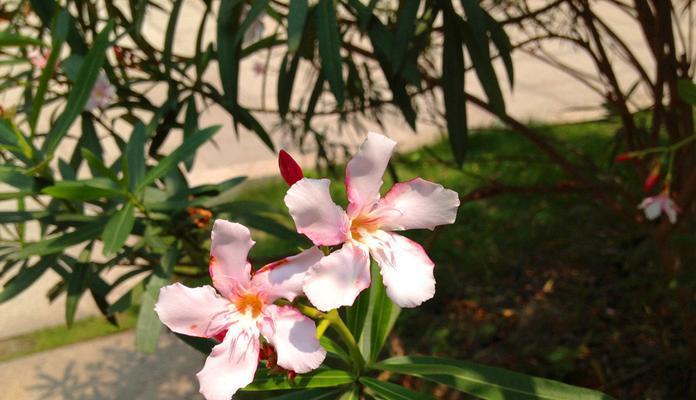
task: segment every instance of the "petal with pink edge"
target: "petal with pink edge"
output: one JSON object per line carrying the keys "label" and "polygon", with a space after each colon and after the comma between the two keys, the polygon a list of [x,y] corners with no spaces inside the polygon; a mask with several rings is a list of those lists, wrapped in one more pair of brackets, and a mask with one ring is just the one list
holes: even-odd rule
{"label": "petal with pink edge", "polygon": [[285,202],[294,221],[298,232],[304,234],[316,245],[336,245],[342,243],[346,240],[349,228],[349,223],[346,213],[332,201],[329,189],[330,180],[326,179],[315,179],[303,178],[292,186],[288,191],[285,197]]}
{"label": "petal with pink edge", "polygon": [[417,306],[433,297],[435,292],[435,280],[433,274],[434,264],[429,258],[422,247],[417,243],[403,236],[390,233],[382,232],[370,244],[371,253],[381,268],[381,273],[389,298],[399,306],[409,308]]}
{"label": "petal with pink edge", "polygon": [[425,229],[433,230],[436,226],[454,223],[460,202],[458,194],[452,190],[446,189],[443,186],[420,178],[409,181],[395,184],[379,203],[375,212],[380,218],[382,222],[382,229],[386,230]]}
{"label": "petal with pink edge", "polygon": [[347,163],[345,180],[347,193],[349,202],[348,213],[352,219],[364,211],[368,211],[379,199],[379,192],[383,183],[382,178],[390,158],[397,143],[383,135],[373,132],[369,132],[366,139],[352,159]]}
{"label": "petal with pink edge", "polygon": [[326,352],[321,346],[316,336],[317,334],[315,322],[302,314],[295,307],[268,305],[263,313],[271,323],[266,323],[262,329],[262,334],[270,344],[275,347],[277,355],[277,362],[282,368],[300,373],[306,373],[320,366],[326,357]]}
{"label": "petal with pink edge", "polygon": [[259,331],[243,330],[236,326],[232,326],[225,337],[224,341],[214,347],[208,357],[202,370],[197,375],[200,386],[200,393],[208,400],[230,400],[233,394],[253,381],[259,358]]}
{"label": "petal with pink edge", "polygon": [[218,219],[214,224],[211,235],[211,255],[209,271],[216,289],[226,297],[231,298],[240,287],[247,287],[250,279],[251,265],[246,261],[250,249],[255,243],[251,238],[250,231],[244,226],[240,224]]}
{"label": "petal with pink edge", "polygon": [[227,307],[229,302],[217,294],[214,288],[210,286],[205,286],[194,288],[187,287],[178,283],[161,288],[158,300],[155,306],[155,310],[163,324],[175,332],[191,336],[206,337],[211,337],[223,330],[230,324]]}
{"label": "petal with pink edge", "polygon": [[322,311],[328,311],[339,307],[352,305],[359,293],[370,285],[370,269],[369,254],[367,249],[360,245],[347,243],[339,250],[335,251],[322,259],[309,269],[305,277],[303,289],[307,297],[314,306]]}
{"label": "petal with pink edge", "polygon": [[265,266],[257,271],[252,278],[252,285],[265,295],[266,301],[272,302],[279,298],[284,298],[290,301],[303,294],[302,288],[305,275],[308,269],[323,257],[323,253],[315,246],[295,256],[288,257]]}

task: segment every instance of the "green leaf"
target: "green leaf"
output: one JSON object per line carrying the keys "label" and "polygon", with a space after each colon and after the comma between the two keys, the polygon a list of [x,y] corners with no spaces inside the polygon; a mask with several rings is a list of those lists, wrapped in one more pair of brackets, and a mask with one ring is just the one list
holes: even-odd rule
{"label": "green leaf", "polygon": [[85,241],[93,239],[100,233],[103,228],[103,221],[99,221],[81,226],[72,232],[63,234],[63,235],[49,239],[45,239],[40,241],[27,244],[18,251],[8,255],[12,259],[21,259],[36,255],[39,256],[63,252],[66,248],[76,245]]}
{"label": "green leaf", "polygon": [[33,38],[21,35],[7,31],[0,31],[0,48],[7,47],[21,47],[31,45],[41,45],[43,44],[40,40]]}
{"label": "green leaf", "polygon": [[369,297],[369,304],[358,343],[361,352],[369,364],[376,360],[387,338],[393,327],[400,312],[400,308],[396,305],[388,298],[384,284],[383,284],[379,266],[373,262],[371,266],[371,282]]}
{"label": "green leaf", "polygon": [[608,400],[613,398],[600,392],[569,385],[555,381],[526,375],[499,368],[491,367],[464,361],[422,356],[406,356],[391,358],[373,365],[375,369],[414,376],[449,386],[457,390],[483,399],[494,400],[523,399],[570,400]]}
{"label": "green leaf", "polygon": [[350,383],[354,381],[353,377],[349,372],[324,368],[321,367],[309,373],[298,375],[292,382],[284,375],[270,374],[265,370],[258,370],[254,382],[242,389],[244,391],[258,391],[309,388],[332,387]]}
{"label": "green leaf", "polygon": [[159,294],[159,290],[169,282],[168,278],[163,277],[153,274],[149,280],[144,293],[141,299],[141,306],[136,327],[136,348],[140,351],[146,353],[152,353],[156,349],[162,325],[154,309]]}
{"label": "green leaf", "polygon": [[434,397],[425,394],[417,393],[398,385],[389,382],[379,381],[379,380],[367,377],[363,377],[358,381],[368,388],[371,389],[378,398],[386,400],[434,400]]}
{"label": "green leaf", "polygon": [[0,223],[4,224],[11,223],[19,223],[28,221],[33,220],[42,219],[52,215],[52,213],[47,211],[10,211],[6,212],[0,212]]}
{"label": "green leaf", "polygon": [[65,315],[67,327],[71,327],[73,324],[79,301],[87,287],[88,269],[88,265],[83,263],[75,263],[72,272],[69,276],[67,283],[67,290]]}
{"label": "green leaf", "polygon": [[237,83],[239,71],[239,59],[238,55],[242,36],[238,34],[241,5],[241,0],[228,0],[220,3],[220,7],[218,12],[217,29],[217,52],[220,78],[225,95],[225,99],[229,106],[237,104]]}
{"label": "green leaf", "polygon": [[340,400],[360,400],[359,386],[355,386],[350,389],[341,394],[341,396],[337,399]]}
{"label": "green leaf", "polygon": [[679,79],[677,83],[677,87],[679,96],[685,101],[689,104],[696,105],[696,85],[693,81],[686,79]]}
{"label": "green leaf", "polygon": [[336,399],[336,395],[341,391],[339,390],[321,389],[311,389],[307,390],[295,391],[294,392],[281,395],[269,398],[266,400],[331,400]]}
{"label": "green leaf", "polygon": [[507,34],[500,23],[484,10],[482,10],[484,14],[488,30],[490,33],[490,37],[496,47],[505,67],[510,87],[514,87],[514,72],[512,58],[511,56],[512,48],[509,38]]}
{"label": "green leaf", "polygon": [[184,160],[190,155],[194,153],[198,147],[209,140],[220,128],[220,126],[211,126],[200,131],[188,138],[174,151],[163,159],[153,168],[148,171],[136,187],[136,192],[141,192],[146,187],[154,182],[155,180],[164,176],[180,162]]}
{"label": "green leaf", "polygon": [[394,45],[391,52],[392,66],[392,73],[396,74],[403,64],[410,43],[412,43],[416,25],[417,13],[421,3],[420,0],[403,1],[399,8]]}
{"label": "green leaf", "polygon": [[39,114],[44,102],[45,95],[48,88],[48,82],[53,76],[57,60],[61,53],[63,44],[67,36],[70,20],[69,14],[63,9],[57,14],[52,31],[53,38],[51,46],[51,52],[45,66],[42,71],[37,90],[31,105],[31,109],[28,120],[31,132],[35,132],[35,129]]}
{"label": "green leaf", "polygon": [[141,300],[141,304],[136,327],[136,348],[140,351],[147,353],[152,353],[156,348],[162,325],[154,309],[161,288],[170,282],[170,277],[160,272],[173,271],[174,267],[178,260],[179,251],[174,247],[170,247],[166,252],[161,259],[161,267],[158,273],[152,274],[146,286],[146,289]]}
{"label": "green leaf", "polygon": [[449,142],[456,161],[460,165],[464,162],[468,135],[466,109],[465,78],[465,69],[462,48],[463,43],[458,25],[459,17],[451,6],[443,9],[443,18],[444,38],[442,54],[442,84],[445,107],[445,111]]}
{"label": "green leaf", "polygon": [[94,178],[80,181],[60,181],[52,186],[45,187],[42,192],[57,198],[73,200],[89,201],[104,198],[122,197],[124,194],[122,189],[116,185],[113,181],[106,178]]}
{"label": "green leaf", "polygon": [[341,347],[335,342],[326,336],[324,335],[319,339],[321,345],[327,352],[327,353],[335,355],[338,358],[348,363],[352,362],[349,354]]}
{"label": "green leaf", "polygon": [[[188,99],[183,128],[183,135],[185,139],[196,133],[198,130],[198,112],[196,108],[196,103],[193,95]],[[192,169],[195,158],[195,152],[185,160],[185,166],[188,171]]]}
{"label": "green leaf", "polygon": [[19,272],[10,280],[5,284],[3,289],[0,293],[0,304],[11,299],[22,292],[29,287],[43,275],[51,264],[55,262],[55,257],[47,257],[41,259],[34,265],[30,267],[23,265]]}
{"label": "green leaf", "polygon": [[[277,99],[278,105],[278,111],[282,119],[285,119],[287,114],[292,96],[294,83],[299,61],[301,57],[297,54],[293,55],[288,52],[283,58],[278,75]],[[288,61],[291,58],[290,64],[288,69]]]}
{"label": "green leaf", "polygon": [[487,26],[484,12],[479,4],[478,0],[461,0],[462,5],[466,13],[467,18],[466,22],[457,16],[462,34],[462,38],[467,48],[477,76],[482,86],[490,104],[494,111],[500,116],[505,115],[505,104],[496,74],[491,61]]}
{"label": "green leaf", "polygon": [[250,130],[254,131],[259,138],[268,146],[271,151],[275,152],[275,147],[270,137],[263,127],[253,116],[249,111],[244,108],[240,107],[235,107],[233,113],[235,117],[243,126]]}
{"label": "green leaf", "polygon": [[175,333],[175,337],[176,336],[185,343],[194,349],[207,356],[218,343],[218,342],[213,339],[198,337],[189,336],[181,334]]}
{"label": "green leaf", "polygon": [[34,184],[34,180],[33,178],[22,173],[20,169],[9,165],[0,165],[0,182],[4,183],[19,189],[29,189],[33,190]]}
{"label": "green leaf", "polygon": [[42,148],[46,154],[52,155],[76,118],[82,111],[88,99],[106,58],[106,50],[110,44],[109,39],[109,35],[113,27],[113,21],[109,21],[106,26],[97,36],[89,52],[84,59],[79,72],[79,78],[74,84],[70,91],[63,113],[58,118],[49,132]]}
{"label": "green leaf", "polygon": [[83,158],[88,164],[93,174],[99,176],[106,178],[114,182],[114,183],[118,183],[118,178],[114,172],[104,165],[103,161],[97,156],[88,149],[83,147],[81,150],[81,154]]}
{"label": "green leaf", "polygon": [[316,17],[317,17],[317,22],[319,45],[319,53],[321,57],[322,65],[322,72],[328,81],[337,103],[338,108],[342,108],[344,101],[344,90],[342,72],[342,66],[340,50],[341,42],[333,0],[319,0]]}
{"label": "green leaf", "polygon": [[288,53],[295,53],[298,49],[300,45],[308,12],[308,0],[290,0],[288,14],[287,41]]}
{"label": "green leaf", "polygon": [[123,170],[128,183],[129,192],[135,192],[137,187],[144,177],[146,168],[145,161],[145,145],[147,138],[145,125],[142,122],[138,121],[135,126],[126,146]]}
{"label": "green leaf", "polygon": [[110,256],[117,253],[121,249],[132,230],[135,221],[134,208],[133,204],[129,202],[124,205],[122,209],[117,212],[111,217],[106,225],[102,234],[102,240],[104,244],[103,251],[104,256]]}

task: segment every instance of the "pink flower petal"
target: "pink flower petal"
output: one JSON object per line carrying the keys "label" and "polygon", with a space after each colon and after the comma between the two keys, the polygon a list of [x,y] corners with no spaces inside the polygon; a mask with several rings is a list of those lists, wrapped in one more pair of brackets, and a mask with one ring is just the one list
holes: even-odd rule
{"label": "pink flower petal", "polygon": [[289,257],[267,265],[257,271],[252,278],[252,285],[264,294],[266,301],[270,303],[279,298],[284,298],[290,301],[303,294],[302,287],[305,274],[310,267],[316,263],[323,257],[323,253],[315,246],[297,255]]}
{"label": "pink flower petal", "polygon": [[175,332],[191,336],[206,337],[211,337],[227,328],[230,323],[227,308],[229,302],[218,295],[214,288],[208,285],[196,288],[190,288],[178,283],[161,288],[158,300],[155,306],[155,310],[163,324]]}
{"label": "pink flower petal", "polygon": [[277,355],[277,364],[282,368],[299,373],[306,373],[320,366],[326,356],[326,352],[321,346],[316,336],[317,334],[315,322],[302,314],[295,307],[268,305],[264,312],[272,322],[262,327],[262,333],[269,343],[275,347]]}
{"label": "pink flower petal", "polygon": [[208,400],[230,400],[233,394],[253,381],[254,375],[257,368],[259,356],[259,331],[243,330],[233,324],[223,342],[215,346],[206,360],[204,367],[197,375],[200,386],[200,393]]}
{"label": "pink flower petal", "polygon": [[294,221],[298,232],[304,234],[316,245],[336,245],[344,242],[347,238],[349,226],[349,221],[344,211],[332,201],[329,189],[330,180],[326,179],[315,179],[303,178],[292,186],[288,191],[285,197],[285,202]]}
{"label": "pink flower petal", "polygon": [[345,180],[349,203],[348,214],[352,218],[367,210],[379,200],[379,191],[383,183],[382,177],[395,147],[396,142],[381,134],[370,132],[356,154],[347,164]]}
{"label": "pink flower petal", "polygon": [[380,266],[384,284],[387,290],[387,294],[392,301],[401,307],[414,307],[433,297],[435,290],[435,280],[433,274],[434,264],[429,258],[422,247],[417,243],[403,236],[390,233],[382,232],[370,246],[371,254]]}
{"label": "pink flower petal", "polygon": [[306,295],[312,304],[321,311],[328,311],[339,307],[352,305],[359,293],[370,285],[370,269],[369,252],[362,246],[347,242],[342,248],[321,259],[320,261],[310,268],[306,275],[303,288]]}
{"label": "pink flower petal", "polygon": [[460,201],[457,193],[440,185],[420,178],[409,181],[395,184],[380,202],[374,212],[381,216],[383,230],[426,229],[433,230],[436,226],[454,223]]}
{"label": "pink flower petal", "polygon": [[209,271],[216,289],[227,298],[232,298],[240,287],[247,287],[249,283],[251,267],[247,260],[248,252],[255,242],[251,238],[248,228],[240,224],[218,219],[214,224],[211,235],[211,255]]}

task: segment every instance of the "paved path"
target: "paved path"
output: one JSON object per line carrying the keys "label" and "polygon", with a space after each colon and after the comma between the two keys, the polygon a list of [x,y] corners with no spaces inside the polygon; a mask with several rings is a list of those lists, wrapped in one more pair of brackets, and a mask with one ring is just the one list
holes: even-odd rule
{"label": "paved path", "polygon": [[203,367],[204,356],[186,345],[168,333],[163,333],[157,352],[152,355],[144,355],[133,350],[134,332],[125,332],[25,357],[0,364],[0,400],[140,400],[203,399],[198,393],[198,384],[194,373]]}

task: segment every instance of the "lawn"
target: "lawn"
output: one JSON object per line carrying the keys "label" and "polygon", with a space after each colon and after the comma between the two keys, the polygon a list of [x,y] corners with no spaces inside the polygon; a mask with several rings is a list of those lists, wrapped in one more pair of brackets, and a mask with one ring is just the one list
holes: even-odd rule
{"label": "lawn", "polygon": [[[680,398],[679,382],[686,378],[681,357],[665,356],[665,348],[680,349],[685,345],[672,339],[680,328],[663,290],[654,290],[662,278],[643,233],[596,205],[587,194],[547,189],[565,178],[562,172],[518,134],[502,129],[484,129],[471,134],[466,164],[457,169],[444,142],[394,157],[394,167],[401,182],[418,176],[443,184],[464,196],[482,186],[511,189],[462,204],[456,224],[431,232],[411,232],[407,234],[423,244],[436,264],[437,295],[418,309],[404,310],[386,351],[431,354],[475,361],[599,389],[620,398]],[[625,172],[612,164],[614,134],[619,125],[613,122],[591,122],[577,124],[536,127],[559,143],[583,152],[570,153],[574,159],[600,166],[600,171]],[[284,211],[283,197],[288,186],[278,177],[248,182],[237,188],[237,200],[264,201],[272,208]],[[251,258],[267,259],[271,256],[293,253],[299,244],[296,238],[280,239],[258,232]],[[345,194],[341,177],[334,177],[332,189],[335,202],[345,204]],[[64,329],[33,334],[54,336],[48,343],[60,346]],[[108,333],[103,329],[90,328],[80,339]],[[386,174],[384,190],[390,187],[393,180]],[[291,229],[290,219],[277,220]],[[72,330],[88,330],[78,324]]]}

